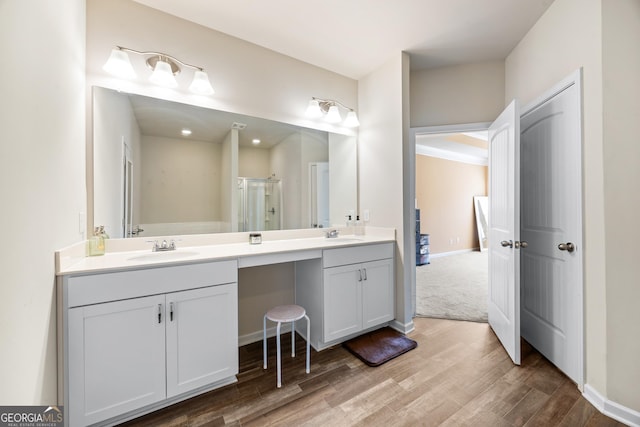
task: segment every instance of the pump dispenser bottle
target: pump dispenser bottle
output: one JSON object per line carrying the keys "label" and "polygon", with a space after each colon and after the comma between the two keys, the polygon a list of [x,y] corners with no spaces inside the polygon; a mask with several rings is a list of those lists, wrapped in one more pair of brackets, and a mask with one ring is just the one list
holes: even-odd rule
{"label": "pump dispenser bottle", "polygon": [[95,227],[93,236],[90,237],[88,241],[88,256],[95,256],[104,255],[105,251],[105,245],[103,232],[100,227]]}
{"label": "pump dispenser bottle", "polygon": [[354,234],[357,235],[364,235],[364,227],[362,222],[360,219],[359,215],[357,215],[354,227]]}

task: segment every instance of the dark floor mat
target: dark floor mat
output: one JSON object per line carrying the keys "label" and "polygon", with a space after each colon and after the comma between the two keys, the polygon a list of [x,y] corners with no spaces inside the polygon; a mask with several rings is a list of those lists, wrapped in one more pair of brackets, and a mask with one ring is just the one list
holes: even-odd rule
{"label": "dark floor mat", "polygon": [[402,334],[388,327],[385,327],[350,340],[342,344],[347,349],[366,364],[373,367],[378,366],[388,361],[417,347],[417,342],[408,338]]}

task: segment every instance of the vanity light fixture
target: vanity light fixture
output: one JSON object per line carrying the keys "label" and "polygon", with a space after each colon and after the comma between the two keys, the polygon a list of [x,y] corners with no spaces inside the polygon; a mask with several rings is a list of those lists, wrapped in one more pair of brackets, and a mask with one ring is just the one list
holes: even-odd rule
{"label": "vanity light fixture", "polygon": [[120,46],[116,46],[112,51],[110,57],[102,68],[107,72],[121,78],[131,79],[137,76],[131,64],[129,57],[127,53],[132,53],[146,57],[146,65],[153,70],[149,80],[153,83],[161,86],[173,88],[178,86],[175,75],[181,72],[180,66],[188,68],[194,69],[194,77],[188,89],[192,92],[201,95],[210,95],[214,93],[206,72],[202,67],[195,66],[181,61],[174,57],[164,53],[149,51],[139,51]]}
{"label": "vanity light fixture", "polygon": [[338,106],[348,111],[345,119],[342,125],[349,127],[359,127],[359,121],[354,110],[335,100],[323,99],[312,97],[309,103],[306,111],[306,115],[311,118],[319,118],[325,115],[325,120],[330,123],[340,123],[342,120]]}

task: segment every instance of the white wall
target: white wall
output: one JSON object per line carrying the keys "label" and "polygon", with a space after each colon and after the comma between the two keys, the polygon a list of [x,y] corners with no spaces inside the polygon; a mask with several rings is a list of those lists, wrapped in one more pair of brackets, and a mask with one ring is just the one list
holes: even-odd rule
{"label": "white wall", "polygon": [[[192,23],[128,0],[87,0],[87,83],[123,89],[161,98],[184,102],[304,126],[353,134],[349,130],[309,120],[304,115],[311,96],[331,98],[353,107],[357,108],[357,82],[351,79],[216,31]],[[130,57],[140,77],[128,84],[108,76],[101,68],[115,44],[138,50],[158,50],[175,56],[181,60],[204,67],[208,72],[216,93],[209,98],[190,94],[185,89],[192,75],[186,70],[177,76],[182,89],[166,90],[155,87],[147,82],[149,71],[140,57]]]}
{"label": "white wall", "polygon": [[300,218],[301,212],[300,208],[301,188],[300,163],[301,153],[300,134],[296,133],[286,138],[271,149],[270,156],[271,173],[276,178],[281,180],[283,207],[283,229],[296,229],[301,228],[301,223]]}
{"label": "white wall", "polygon": [[640,412],[640,341],[637,328],[640,323],[640,311],[637,306],[640,301],[640,265],[637,260],[637,243],[640,239],[640,229],[638,225],[638,213],[640,209],[640,192],[637,187],[640,182],[640,146],[639,142],[640,124],[640,51],[637,47],[640,40],[640,2],[636,0],[602,1],[603,43],[603,139],[605,228],[607,327],[607,398]]}
{"label": "white wall", "polygon": [[485,122],[493,122],[504,108],[504,61],[500,60],[413,71],[410,74],[410,107],[411,127],[416,127]]}
{"label": "white wall", "polygon": [[[359,81],[360,128],[358,144],[359,204],[360,211],[369,210],[370,218],[368,225],[375,226],[392,227],[396,229],[397,244],[396,251],[396,319],[403,324],[411,323],[410,304],[407,305],[406,294],[410,292],[410,280],[405,279],[405,248],[403,208],[404,198],[402,190],[403,185],[405,132],[409,128],[408,117],[404,118],[404,112],[408,113],[408,106],[404,105],[403,97],[408,103],[408,93],[404,94],[404,80],[408,81],[408,65],[405,54],[399,53],[397,57],[392,58],[379,68]],[[411,262],[410,255],[407,262]]]}
{"label": "white wall", "polygon": [[[178,222],[219,221],[224,219],[223,210],[229,208],[229,204],[221,205],[221,188],[224,183],[231,185],[228,177],[223,183],[222,152],[221,144],[182,138],[174,138],[143,135],[141,139],[142,152],[141,169],[142,182],[141,191],[144,195],[140,209],[141,223],[167,223]],[[96,183],[98,177],[96,172]]]}
{"label": "white wall", "polygon": [[328,148],[328,139],[326,133],[320,133],[308,131],[302,131],[301,134],[300,170],[301,184],[300,189],[301,193],[300,198],[300,222],[301,228],[308,228],[311,226],[310,217],[310,201],[309,164],[319,162],[328,162],[329,158]]}
{"label": "white wall", "polygon": [[606,396],[607,386],[607,322],[606,315],[607,299],[605,281],[606,267],[604,212],[602,114],[602,47],[601,0],[556,0],[505,60],[505,102],[513,98],[519,98],[525,105],[578,68],[583,66],[583,150],[584,258],[586,337],[586,382]]}
{"label": "white wall", "polygon": [[271,175],[270,160],[270,149],[239,146],[239,156],[238,175],[242,177],[259,178],[267,178]]}
{"label": "white wall", "polygon": [[141,167],[140,160],[140,131],[128,97],[116,92],[100,88],[96,88],[93,95],[93,120],[95,124],[93,128],[94,147],[93,151],[94,189],[94,225],[104,225],[107,234],[113,238],[122,236],[122,207],[123,167],[123,140],[131,150],[134,170],[134,225],[140,220],[140,178]]}
{"label": "white wall", "polygon": [[358,199],[357,194],[357,167],[353,167],[357,164],[357,141],[356,137],[333,134],[328,135],[329,153],[330,219],[333,226],[343,226],[346,222],[346,216],[351,211],[356,212]]}
{"label": "white wall", "polygon": [[[0,4],[0,50],[5,58],[0,86],[0,126],[3,130],[3,138],[0,144],[0,197],[3,202],[2,271],[0,323],[0,379],[0,404],[5,405],[47,405],[56,403],[56,330],[54,280],[54,250],[81,240],[84,236],[79,231],[79,212],[85,212],[85,151],[84,34],[84,0],[70,0],[63,3],[31,0],[23,1],[2,0]],[[43,75],[43,63],[47,70]]]}

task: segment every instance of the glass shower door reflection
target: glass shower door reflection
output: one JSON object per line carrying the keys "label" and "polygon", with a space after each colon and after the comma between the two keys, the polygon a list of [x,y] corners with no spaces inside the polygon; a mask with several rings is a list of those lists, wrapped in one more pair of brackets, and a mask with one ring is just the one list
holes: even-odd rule
{"label": "glass shower door reflection", "polygon": [[281,203],[280,180],[252,178],[239,178],[238,183],[239,206],[238,211],[238,217],[239,231],[250,231],[279,230],[282,222],[281,213]]}
{"label": "glass shower door reflection", "polygon": [[268,179],[266,183],[266,188],[265,199],[266,203],[265,224],[265,230],[281,230],[281,200],[280,181],[276,180]]}

